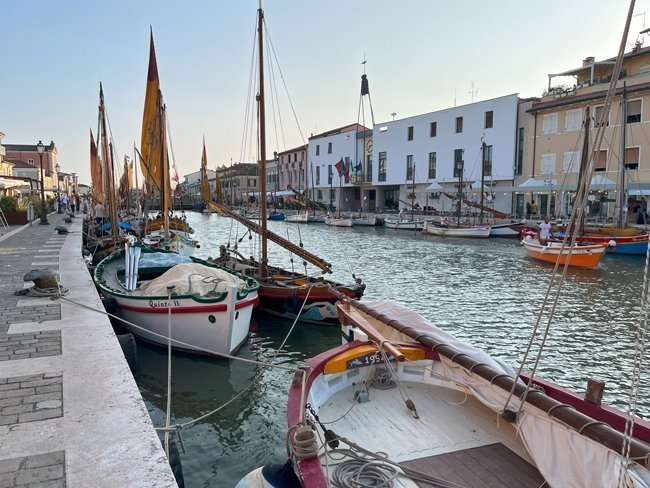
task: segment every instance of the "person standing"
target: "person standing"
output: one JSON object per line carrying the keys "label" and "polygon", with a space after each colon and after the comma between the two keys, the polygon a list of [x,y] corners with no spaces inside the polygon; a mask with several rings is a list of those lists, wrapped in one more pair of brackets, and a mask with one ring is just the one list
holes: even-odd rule
{"label": "person standing", "polygon": [[63,193],[61,197],[61,203],[62,211],[66,211],[67,209],[68,202],[68,198],[66,193]]}
{"label": "person standing", "polygon": [[532,213],[532,209],[531,204],[532,203],[528,202],[526,204],[526,218],[529,219],[530,219]]}
{"label": "person standing", "polygon": [[102,224],[105,217],[104,206],[99,202],[94,206],[95,220],[96,224],[100,225]]}
{"label": "person standing", "polygon": [[551,225],[549,221],[548,217],[545,217],[543,222],[539,224],[540,231],[539,232],[539,240],[541,245],[546,246],[551,233]]}
{"label": "person standing", "polygon": [[71,210],[73,214],[77,212],[75,212],[76,208],[76,196],[75,192],[73,192],[70,199]]}
{"label": "person standing", "polygon": [[538,213],[538,207],[537,203],[533,200],[531,204],[531,210],[533,215],[537,215]]}
{"label": "person standing", "polygon": [[81,211],[81,205],[80,207],[81,202],[81,198],[78,192],[75,195],[76,211],[79,212]]}

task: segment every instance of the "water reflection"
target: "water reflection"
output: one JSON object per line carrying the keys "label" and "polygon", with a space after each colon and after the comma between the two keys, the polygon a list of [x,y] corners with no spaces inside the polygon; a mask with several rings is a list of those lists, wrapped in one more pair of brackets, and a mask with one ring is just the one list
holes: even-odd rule
{"label": "water reflection", "polygon": [[[380,228],[333,228],[317,224],[303,225],[269,222],[270,229],[334,264],[333,280],[351,282],[353,273],[367,283],[365,300],[392,299],[401,302],[450,332],[515,365],[521,360],[551,275],[552,265],[530,260],[515,240],[500,239],[480,240],[451,239]],[[261,374],[261,380],[221,412],[182,432],[188,452],[183,458],[187,486],[233,486],[246,472],[264,463],[275,462],[284,458],[286,393],[292,378],[291,373],[238,362],[174,354],[172,410],[175,424],[191,420],[225,403]],[[590,376],[607,382],[605,401],[624,407],[628,399],[628,386],[643,276],[644,258],[606,256],[596,270],[573,270],[569,271],[538,374],[581,392]],[[263,315],[252,326],[252,337],[239,353],[242,357],[271,361],[292,366],[341,342],[337,328],[301,325],[296,328],[282,351],[277,351],[292,324]],[[243,255],[257,255],[260,241],[228,218],[191,213],[187,215],[202,245],[199,257],[218,255],[219,244],[236,242]],[[140,345],[141,387],[155,425],[164,425],[166,357],[165,350]],[[301,262],[270,242],[271,263],[290,269],[304,270]],[[650,415],[649,382],[643,380],[639,401],[642,414]]]}

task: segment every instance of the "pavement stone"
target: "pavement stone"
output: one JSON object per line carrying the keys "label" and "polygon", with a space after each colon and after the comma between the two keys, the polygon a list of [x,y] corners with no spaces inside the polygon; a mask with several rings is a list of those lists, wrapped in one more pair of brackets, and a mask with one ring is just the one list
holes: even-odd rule
{"label": "pavement stone", "polygon": [[59,487],[62,488],[66,487],[65,471],[65,455],[64,451],[57,451],[36,455],[0,460],[0,487],[41,488]]}

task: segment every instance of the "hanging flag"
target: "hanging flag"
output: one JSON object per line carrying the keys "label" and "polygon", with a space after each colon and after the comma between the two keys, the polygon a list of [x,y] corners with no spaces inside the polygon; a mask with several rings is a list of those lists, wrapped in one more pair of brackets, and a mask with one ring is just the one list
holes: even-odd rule
{"label": "hanging flag", "polygon": [[363,164],[359,163],[355,166],[355,169],[356,173],[361,173],[362,171],[362,165]]}
{"label": "hanging flag", "polygon": [[343,175],[347,177],[349,176],[350,170],[352,165],[351,162],[347,163],[348,162],[344,162],[344,170]]}
{"label": "hanging flag", "polygon": [[340,178],[343,174],[343,173],[345,166],[343,159],[341,157],[341,160],[335,164],[335,167],[338,173],[338,174]]}

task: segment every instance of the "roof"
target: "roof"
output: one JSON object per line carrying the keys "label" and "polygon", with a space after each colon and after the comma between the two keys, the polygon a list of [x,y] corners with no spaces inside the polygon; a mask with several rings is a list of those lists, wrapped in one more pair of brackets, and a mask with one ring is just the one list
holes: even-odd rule
{"label": "roof", "polygon": [[13,158],[8,158],[3,161],[13,163],[15,169],[16,168],[28,168],[39,169],[34,165],[30,164],[24,161]]}
{"label": "roof", "polygon": [[[579,74],[585,71],[590,71],[592,66],[605,65],[612,65],[616,62],[616,57],[612,57],[601,61],[595,61],[591,63],[570,70],[555,74],[550,75],[553,76],[574,76]],[[624,54],[624,60],[630,59],[636,57],[642,56],[650,54],[650,47],[645,47],[641,48],[636,48],[629,52]]]}
{"label": "roof", "polygon": [[303,145],[290,149],[286,150],[276,153],[279,155],[277,156],[284,155],[290,153],[306,150],[307,149],[307,145]]}
{"label": "roof", "polygon": [[[37,152],[37,144],[11,144],[3,143],[3,145],[7,151],[26,152]],[[55,144],[52,140],[49,145],[45,145],[45,151],[53,151],[55,148]]]}
{"label": "roof", "polygon": [[343,133],[351,131],[366,131],[370,129],[358,123],[353,123],[355,124],[350,124],[345,126],[334,129],[315,135],[310,136],[309,139],[310,140],[321,138],[329,136]]}
{"label": "roof", "polygon": [[[594,92],[580,95],[568,96],[531,105],[533,106],[526,112],[534,113],[541,110],[591,101],[605,98],[607,91],[603,89],[602,91]],[[636,85],[628,85],[625,89],[627,94],[636,93],[636,92],[650,90],[650,83],[643,83]],[[623,87],[618,87],[614,95],[622,95]]]}

